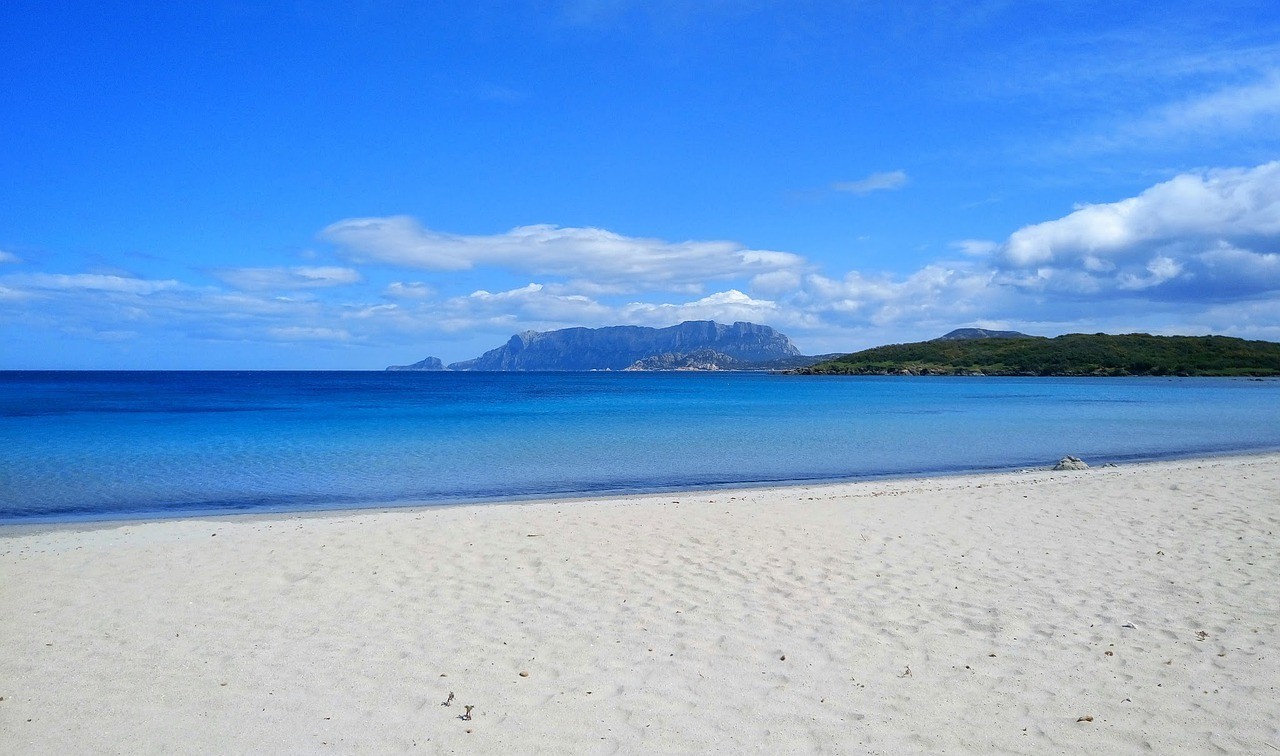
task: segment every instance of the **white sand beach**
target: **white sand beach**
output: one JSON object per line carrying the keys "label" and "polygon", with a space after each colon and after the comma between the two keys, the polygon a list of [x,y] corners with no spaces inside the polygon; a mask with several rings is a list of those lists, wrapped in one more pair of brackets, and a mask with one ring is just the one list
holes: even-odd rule
{"label": "white sand beach", "polygon": [[839,752],[844,753],[1280,753],[1280,454],[1153,463],[1074,472],[1029,472],[576,501],[149,522],[0,532],[0,753],[476,752],[497,753]]}

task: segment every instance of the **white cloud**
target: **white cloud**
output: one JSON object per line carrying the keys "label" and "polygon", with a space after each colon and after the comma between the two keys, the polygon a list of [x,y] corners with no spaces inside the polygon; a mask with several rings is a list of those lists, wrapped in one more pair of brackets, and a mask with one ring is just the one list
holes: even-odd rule
{"label": "white cloud", "polygon": [[158,292],[187,288],[177,280],[155,280],[115,275],[95,274],[20,274],[7,277],[5,281],[22,288],[47,291],[69,291],[82,290],[146,295]]}
{"label": "white cloud", "polygon": [[8,301],[13,302],[21,301],[33,298],[35,295],[28,291],[11,288],[6,286],[0,285],[0,302]]}
{"label": "white cloud", "polygon": [[523,287],[500,292],[478,291],[446,301],[431,317],[444,328],[453,331],[473,330],[503,332],[528,329],[543,330],[575,326],[595,327],[622,324],[665,326],[689,320],[715,320],[719,322],[750,321],[780,327],[816,325],[816,321],[795,308],[769,300],[755,298],[735,289],[714,293],[693,301],[679,302],[634,302],[612,305],[597,301],[588,296],[560,293],[543,284],[531,283]]}
{"label": "white cloud", "polygon": [[653,238],[629,237],[601,229],[538,225],[522,226],[496,235],[462,235],[432,231],[407,216],[342,220],[325,228],[320,235],[354,259],[436,270],[459,271],[481,266],[494,266],[541,276],[560,276],[635,289],[701,286],[705,281],[747,276],[805,266],[804,258],[791,253],[749,249],[730,241],[696,241],[670,242]]}
{"label": "white cloud", "polygon": [[1183,174],[1145,190],[1137,196],[1110,203],[1083,205],[1065,217],[1017,229],[992,257],[1007,272],[1003,280],[1022,288],[1088,294],[1116,290],[1133,292],[1157,289],[1185,299],[1280,288],[1269,257],[1280,247],[1280,164],[1279,160],[1253,168],[1219,169]]}
{"label": "white cloud", "polygon": [[1274,298],[1269,300],[1236,302],[1212,306],[1202,313],[1197,313],[1195,317],[1200,321],[1199,333],[1212,333],[1280,342],[1280,300]]}
{"label": "white cloud", "polygon": [[530,283],[526,287],[494,293],[484,290],[478,290],[465,297],[454,297],[444,304],[443,313],[456,328],[462,323],[474,320],[483,323],[501,316],[509,316],[517,321],[542,324],[578,325],[606,323],[614,311],[587,296],[553,292],[542,284]]}
{"label": "white cloud", "polygon": [[1118,285],[1120,289],[1135,290],[1147,289],[1162,284],[1179,276],[1183,271],[1183,265],[1169,257],[1161,256],[1156,256],[1147,263],[1145,275],[1140,275],[1129,272],[1123,273],[1118,277]]}
{"label": "white cloud", "polygon": [[800,289],[802,281],[802,275],[797,271],[789,270],[785,271],[778,271],[757,275],[751,279],[751,289],[762,294],[777,296],[793,293]]}
{"label": "white cloud", "polygon": [[1280,253],[1258,253],[1238,248],[1224,242],[1198,256],[1208,270],[1223,270],[1242,277],[1275,283],[1280,289]]}
{"label": "white cloud", "polygon": [[343,318],[366,319],[375,318],[385,314],[397,313],[401,307],[396,304],[380,304],[378,305],[356,306],[349,309],[341,314]]}
{"label": "white cloud", "polygon": [[14,264],[22,262],[21,258],[11,253],[1,250],[0,251],[0,264],[5,263],[12,263]]}
{"label": "white cloud", "polygon": [[294,267],[238,268],[212,270],[211,274],[226,283],[236,288],[250,291],[310,289],[353,284],[362,280],[359,272],[351,268],[327,266],[317,267]]}
{"label": "white cloud", "polygon": [[1232,86],[1164,106],[1149,116],[1136,122],[1126,129],[1128,135],[1141,138],[1181,136],[1208,133],[1217,136],[1227,133],[1246,131],[1265,124],[1275,125],[1280,117],[1280,71],[1271,71],[1264,79],[1253,83]]}
{"label": "white cloud", "polygon": [[[104,274],[18,274],[0,278],[0,289],[7,293],[0,297],[0,306],[18,305],[10,312],[28,326],[70,334],[88,334],[124,332],[153,335],[159,332],[177,332],[198,340],[301,340],[307,333],[287,331],[292,328],[327,328],[326,321],[336,321],[338,310],[322,303],[223,291],[210,287],[197,287],[170,280],[156,280]],[[325,331],[313,329],[308,340],[320,339]]]}
{"label": "white cloud", "polygon": [[393,282],[384,289],[383,296],[398,299],[428,299],[434,296],[435,292],[433,288],[422,282]]}
{"label": "white cloud", "polygon": [[873,173],[861,180],[834,183],[831,188],[836,191],[864,195],[877,191],[894,190],[904,187],[909,181],[907,174],[901,170]]}
{"label": "white cloud", "polygon": [[802,325],[811,322],[803,313],[774,301],[753,298],[735,289],[712,294],[694,301],[682,303],[630,303],[620,308],[620,322],[657,326],[667,326],[690,320],[712,320],[723,323],[743,321],[770,325],[777,328]]}
{"label": "white cloud", "polygon": [[351,335],[347,330],[319,327],[288,326],[271,328],[267,329],[267,333],[271,338],[282,341],[332,341],[343,342],[351,340]]}
{"label": "white cloud", "polygon": [[838,280],[812,274],[806,278],[802,303],[806,308],[831,320],[847,323],[867,323],[882,326],[918,319],[969,317],[994,308],[1002,298],[991,271],[984,268],[959,265],[931,264],[904,277],[866,275],[854,270]]}
{"label": "white cloud", "polygon": [[976,257],[985,256],[997,250],[1000,245],[995,242],[987,240],[965,239],[950,243],[950,247],[959,251],[963,254]]}

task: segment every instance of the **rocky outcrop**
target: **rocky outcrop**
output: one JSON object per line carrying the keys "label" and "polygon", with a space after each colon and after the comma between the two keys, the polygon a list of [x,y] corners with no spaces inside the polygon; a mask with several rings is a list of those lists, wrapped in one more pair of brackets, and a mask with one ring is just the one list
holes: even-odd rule
{"label": "rocky outcrop", "polygon": [[1085,470],[1089,469],[1089,465],[1077,457],[1071,456],[1065,456],[1054,466],[1053,470],[1058,471],[1068,471]]}
{"label": "rocky outcrop", "polygon": [[430,356],[418,362],[409,365],[397,366],[387,366],[386,371],[442,371],[447,369],[441,360],[436,357]]}
{"label": "rocky outcrop", "polygon": [[725,354],[709,349],[702,349],[689,353],[666,353],[638,360],[625,370],[631,371],[718,370],[730,370],[742,368],[743,363]]}
{"label": "rocky outcrop", "polygon": [[743,363],[759,364],[801,356],[789,338],[768,326],[742,322],[726,325],[708,321],[690,321],[666,328],[653,328],[637,326],[618,326],[599,328],[572,328],[546,332],[530,331],[515,335],[504,345],[488,352],[478,358],[449,365],[449,370],[492,371],[539,371],[624,370],[645,359],[661,355],[690,355],[705,349]]}

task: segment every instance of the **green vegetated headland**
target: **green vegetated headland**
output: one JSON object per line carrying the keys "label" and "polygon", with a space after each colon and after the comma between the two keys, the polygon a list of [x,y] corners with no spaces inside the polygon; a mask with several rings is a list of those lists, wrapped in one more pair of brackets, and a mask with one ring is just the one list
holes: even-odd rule
{"label": "green vegetated headland", "polygon": [[803,374],[904,375],[1087,376],[1280,376],[1280,343],[1247,340],[1221,336],[1188,337],[1147,335],[1070,334],[1052,338],[1036,337],[941,340],[883,346],[861,351],[794,371]]}

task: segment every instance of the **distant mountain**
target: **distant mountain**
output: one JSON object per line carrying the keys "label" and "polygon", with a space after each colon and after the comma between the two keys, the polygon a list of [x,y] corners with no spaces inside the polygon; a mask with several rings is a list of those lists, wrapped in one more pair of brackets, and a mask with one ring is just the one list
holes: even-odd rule
{"label": "distant mountain", "polygon": [[906,375],[1085,375],[1280,376],[1280,344],[1219,336],[1190,337],[1145,335],[1069,334],[1054,338],[1032,337],[951,339],[876,347],[793,371],[804,374]]}
{"label": "distant mountain", "polygon": [[715,364],[718,370],[729,364],[755,367],[776,361],[794,361],[803,357],[789,338],[768,326],[742,322],[726,325],[708,321],[690,321],[666,328],[619,326],[599,328],[572,328],[546,332],[530,331],[515,335],[505,344],[474,359],[451,364],[448,370],[471,371],[546,371],[625,370],[651,358],[667,356],[653,364],[669,364],[673,367],[637,367],[633,369],[688,369],[704,357],[703,350],[708,350],[717,356],[707,364]]}
{"label": "distant mountain", "polygon": [[935,341],[951,341],[977,339],[999,339],[1022,338],[1033,338],[1028,335],[1015,331],[1001,331],[976,328],[958,328],[934,340]]}
{"label": "distant mountain", "polygon": [[385,369],[388,371],[441,371],[446,370],[445,364],[438,358],[430,356],[420,361],[409,365],[399,366],[390,366]]}

